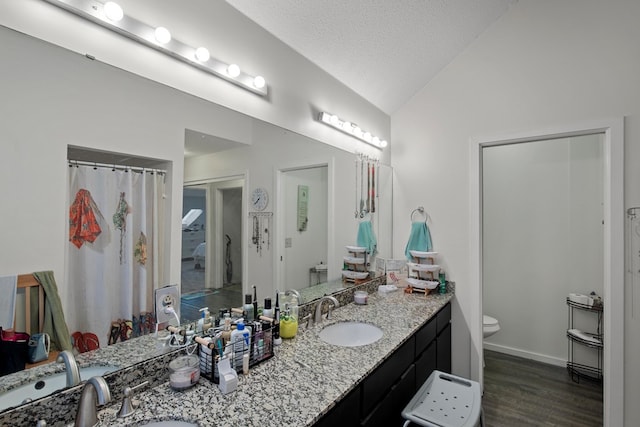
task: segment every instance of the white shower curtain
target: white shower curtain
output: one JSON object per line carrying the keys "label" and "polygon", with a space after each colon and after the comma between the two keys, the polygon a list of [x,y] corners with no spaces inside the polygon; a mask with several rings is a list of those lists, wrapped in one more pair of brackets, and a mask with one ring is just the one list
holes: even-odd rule
{"label": "white shower curtain", "polygon": [[[150,170],[125,170],[72,164],[69,168],[69,187],[67,208],[72,206],[80,189],[88,190],[94,203],[92,208],[101,231],[93,242],[82,241],[79,248],[71,241],[67,241],[66,317],[70,332],[94,333],[99,337],[101,347],[106,346],[109,340],[111,323],[120,319],[131,320],[145,312],[153,312],[153,291],[160,283],[158,260],[163,237],[159,226],[164,190],[164,173]],[[68,231],[65,237],[69,240],[70,235]],[[146,248],[146,260],[144,254]]]}

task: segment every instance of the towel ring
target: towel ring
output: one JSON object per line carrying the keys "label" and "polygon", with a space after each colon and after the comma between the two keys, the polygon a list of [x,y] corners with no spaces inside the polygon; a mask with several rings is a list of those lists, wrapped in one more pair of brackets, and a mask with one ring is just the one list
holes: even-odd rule
{"label": "towel ring", "polygon": [[411,222],[413,222],[414,214],[416,214],[416,212],[422,215],[424,218],[425,224],[429,218],[429,217],[428,213],[426,213],[423,206],[419,206],[419,207],[413,210],[410,217]]}

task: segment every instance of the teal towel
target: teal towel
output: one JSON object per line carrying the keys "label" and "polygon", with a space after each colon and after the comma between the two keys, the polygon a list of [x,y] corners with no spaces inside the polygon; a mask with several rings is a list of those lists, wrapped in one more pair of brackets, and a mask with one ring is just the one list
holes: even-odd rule
{"label": "teal towel", "polygon": [[407,260],[413,260],[409,250],[424,251],[432,251],[432,242],[429,229],[426,222],[413,222],[411,228],[409,239],[406,246],[405,253]]}
{"label": "teal towel", "polygon": [[357,236],[357,245],[361,247],[365,247],[370,256],[376,255],[377,249],[377,242],[372,226],[371,221],[361,221],[359,225]]}

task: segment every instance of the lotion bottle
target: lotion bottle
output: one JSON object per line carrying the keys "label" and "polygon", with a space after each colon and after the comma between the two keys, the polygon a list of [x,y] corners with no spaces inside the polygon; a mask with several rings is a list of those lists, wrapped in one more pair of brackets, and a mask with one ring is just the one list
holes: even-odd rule
{"label": "lotion bottle", "polygon": [[245,329],[244,323],[238,321],[236,329],[231,332],[231,339],[233,350],[233,367],[238,371],[242,369],[243,363],[243,358],[244,354],[249,354],[250,336],[249,331]]}
{"label": "lotion bottle", "polygon": [[252,302],[252,295],[250,294],[245,294],[245,303],[243,306],[243,310],[245,313],[246,321],[252,321],[254,318],[254,306]]}

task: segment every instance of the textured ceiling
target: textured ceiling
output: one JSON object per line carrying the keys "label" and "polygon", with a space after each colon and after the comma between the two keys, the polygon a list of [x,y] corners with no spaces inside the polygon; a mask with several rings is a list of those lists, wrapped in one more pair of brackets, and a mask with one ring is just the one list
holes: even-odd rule
{"label": "textured ceiling", "polygon": [[487,28],[501,16],[515,0],[256,0],[226,0],[229,4],[386,113],[391,114],[407,102]]}

